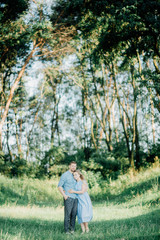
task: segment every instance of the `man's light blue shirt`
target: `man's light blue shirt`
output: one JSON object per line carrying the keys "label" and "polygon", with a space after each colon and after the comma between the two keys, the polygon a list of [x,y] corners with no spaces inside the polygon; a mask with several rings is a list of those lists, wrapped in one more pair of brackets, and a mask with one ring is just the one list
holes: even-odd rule
{"label": "man's light blue shirt", "polygon": [[76,180],[74,178],[72,173],[68,170],[67,172],[63,173],[58,184],[58,187],[62,187],[64,190],[66,195],[74,199],[77,198],[76,195],[77,194],[67,192],[71,189],[75,190],[73,189],[75,189]]}

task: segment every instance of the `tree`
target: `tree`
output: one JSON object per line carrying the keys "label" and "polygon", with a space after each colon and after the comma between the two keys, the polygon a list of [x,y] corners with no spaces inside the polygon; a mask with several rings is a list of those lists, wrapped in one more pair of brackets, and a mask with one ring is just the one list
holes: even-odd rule
{"label": "tree", "polygon": [[[10,27],[4,26],[1,29],[2,36],[1,43],[2,45],[7,44],[7,50],[4,50],[4,56],[7,52],[9,54],[6,60],[8,64],[10,57],[10,53],[12,55],[12,51],[10,52],[10,50],[14,49],[13,63],[11,67],[16,66],[19,59],[22,63],[20,69],[13,83],[8,96],[5,96],[6,98],[5,104],[1,114],[2,118],[0,122],[0,147],[2,150],[2,129],[6,119],[9,109],[10,104],[12,100],[14,92],[18,85],[20,80],[24,73],[28,65],[33,58],[50,59],[54,56],[56,56],[64,52],[68,51],[68,43],[73,32],[72,28],[67,28],[63,29],[55,24],[54,26],[44,17],[45,15],[44,10],[41,4],[39,8],[37,5],[37,12],[35,12],[35,20],[32,16],[27,23],[22,17],[17,20],[10,23],[13,29],[10,34]],[[3,33],[7,30],[7,34]],[[5,69],[8,69],[7,65]],[[27,52],[27,57],[25,56]]]}

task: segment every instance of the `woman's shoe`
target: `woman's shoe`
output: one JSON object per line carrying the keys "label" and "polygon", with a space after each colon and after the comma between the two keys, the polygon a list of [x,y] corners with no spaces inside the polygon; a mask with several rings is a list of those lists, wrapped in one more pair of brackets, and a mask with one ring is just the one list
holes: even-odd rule
{"label": "woman's shoe", "polygon": [[89,228],[87,228],[86,231],[87,234],[89,232]]}

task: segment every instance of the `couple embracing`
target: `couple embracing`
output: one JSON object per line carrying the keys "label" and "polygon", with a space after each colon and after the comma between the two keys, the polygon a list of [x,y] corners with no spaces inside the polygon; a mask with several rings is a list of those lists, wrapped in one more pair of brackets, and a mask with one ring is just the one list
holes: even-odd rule
{"label": "couple embracing", "polygon": [[76,162],[71,162],[69,165],[69,170],[62,174],[62,175],[58,184],[58,188],[64,199],[64,225],[65,233],[68,234],[73,234],[75,230],[75,225],[76,217],[76,215],[78,219],[78,223],[81,225],[82,233],[89,232],[88,223],[92,218],[93,217],[92,204],[89,196],[87,192],[88,186],[82,174],[79,170],[76,170],[77,166]]}

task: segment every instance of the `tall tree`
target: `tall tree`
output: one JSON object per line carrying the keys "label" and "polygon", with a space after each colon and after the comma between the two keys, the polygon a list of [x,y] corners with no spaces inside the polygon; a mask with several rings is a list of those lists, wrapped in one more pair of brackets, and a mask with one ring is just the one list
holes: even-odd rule
{"label": "tall tree", "polygon": [[[8,53],[7,61],[9,63],[10,53],[12,57],[12,51],[9,50],[14,49],[14,53],[13,66],[17,66],[17,61],[22,62],[20,69],[16,76],[11,88],[8,96],[6,96],[6,102],[2,111],[0,125],[0,147],[2,150],[2,129],[6,119],[9,109],[10,104],[12,100],[14,92],[18,85],[20,80],[29,64],[31,60],[39,58],[44,59],[50,59],[68,50],[68,43],[73,32],[73,28],[67,28],[63,29],[59,26],[56,26],[56,20],[53,26],[50,21],[45,16],[43,5],[38,6],[34,14],[35,18],[28,15],[28,21],[22,17],[15,21],[10,21],[10,26],[6,25],[2,26],[1,30],[2,36],[0,44],[7,46],[4,50],[4,57]],[[12,31],[9,30],[12,29]]]}

